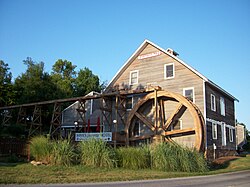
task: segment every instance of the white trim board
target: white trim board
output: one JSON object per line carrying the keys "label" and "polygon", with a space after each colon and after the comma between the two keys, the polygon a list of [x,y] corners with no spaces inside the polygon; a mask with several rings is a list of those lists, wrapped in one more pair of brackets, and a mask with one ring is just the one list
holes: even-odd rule
{"label": "white trim board", "polygon": [[237,129],[233,126],[229,125],[222,121],[218,121],[213,119],[207,118],[206,117],[206,121],[209,122],[214,123],[221,126],[223,123],[224,123],[226,127],[232,129]]}

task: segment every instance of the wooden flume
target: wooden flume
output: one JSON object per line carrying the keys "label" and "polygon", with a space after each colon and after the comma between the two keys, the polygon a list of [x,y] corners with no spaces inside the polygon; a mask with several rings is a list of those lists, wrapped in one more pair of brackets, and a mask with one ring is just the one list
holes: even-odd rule
{"label": "wooden flume", "polygon": [[[103,116],[102,118],[104,123],[108,124],[110,132],[113,124],[114,126],[115,124],[113,140],[114,146],[116,146],[119,138],[120,143],[128,145],[135,141],[149,138],[154,142],[160,142],[174,141],[174,137],[182,137],[185,141],[185,137],[189,138],[189,135],[194,135],[194,140],[193,145],[197,150],[202,151],[204,150],[205,133],[204,132],[204,120],[201,112],[197,106],[191,101],[179,94],[163,90],[159,87],[150,88],[150,89],[116,91],[111,93],[105,93],[98,95],[64,99],[63,99],[18,105],[2,107],[0,109],[5,115],[2,122],[3,125],[7,124],[12,116],[10,114],[13,109],[19,109],[17,120],[20,124],[25,117],[25,108],[29,107],[34,107],[33,114],[33,120],[30,124],[29,132],[29,136],[40,133],[42,125],[41,114],[43,104],[44,105],[54,105],[54,109],[50,126],[50,134],[52,135],[60,132],[61,123],[62,103],[68,103],[77,101],[81,102],[77,111],[80,115],[82,121],[85,121],[85,112],[84,107],[85,101],[92,99],[101,99],[101,104],[100,109]],[[143,93],[147,94],[137,102],[127,116],[125,107],[126,101],[126,96],[131,95],[141,94]],[[186,115],[188,113],[192,119],[193,125],[179,129],[171,129],[182,116]],[[139,136],[133,135],[133,130],[135,127],[135,120],[139,121],[145,125],[149,129],[150,133],[146,133]],[[167,104],[169,101],[175,103],[175,107],[170,115],[166,116],[166,110],[169,108]],[[123,125],[125,136],[118,136],[122,132],[117,132],[117,125]],[[82,129],[86,129],[86,125],[84,122]],[[114,104],[112,104],[112,98],[114,98]],[[112,123],[115,118],[116,124]],[[24,120],[25,123],[28,123]]]}

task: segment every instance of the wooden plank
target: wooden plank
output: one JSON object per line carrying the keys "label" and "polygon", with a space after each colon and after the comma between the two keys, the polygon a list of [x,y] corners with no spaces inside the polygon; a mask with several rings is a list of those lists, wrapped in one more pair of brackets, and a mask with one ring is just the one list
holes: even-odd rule
{"label": "wooden plank", "polygon": [[182,103],[179,103],[176,107],[176,108],[172,114],[171,115],[166,122],[163,127],[163,129],[167,130],[177,119],[181,117],[184,112],[185,112],[186,108]]}
{"label": "wooden plank", "polygon": [[179,134],[188,133],[195,133],[195,129],[193,128],[185,128],[187,129],[182,129],[170,131],[165,132],[165,136],[175,135]]}
{"label": "wooden plank", "polygon": [[150,130],[154,132],[155,130],[155,128],[153,122],[151,121],[146,117],[142,114],[138,112],[135,112],[136,117],[138,117],[144,124],[148,126]]}

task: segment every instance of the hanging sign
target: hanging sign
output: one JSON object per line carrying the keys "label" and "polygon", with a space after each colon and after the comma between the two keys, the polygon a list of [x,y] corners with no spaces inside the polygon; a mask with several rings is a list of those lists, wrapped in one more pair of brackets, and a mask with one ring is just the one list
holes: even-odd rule
{"label": "hanging sign", "polygon": [[104,141],[112,141],[112,132],[103,132],[101,133],[75,133],[75,141],[83,141],[88,140],[92,138],[97,139],[102,139]]}
{"label": "hanging sign", "polygon": [[162,54],[160,51],[158,51],[156,52],[150,53],[138,56],[139,61],[140,60],[153,57],[158,56]]}

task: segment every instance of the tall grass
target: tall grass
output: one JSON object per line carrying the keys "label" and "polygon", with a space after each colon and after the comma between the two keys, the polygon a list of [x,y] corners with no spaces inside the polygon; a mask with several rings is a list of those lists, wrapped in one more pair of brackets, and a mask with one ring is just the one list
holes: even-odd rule
{"label": "tall grass", "polygon": [[52,149],[52,145],[49,139],[43,136],[39,136],[32,138],[30,142],[30,151],[31,157],[33,157],[36,161],[40,161],[46,163],[50,163]]}
{"label": "tall grass", "polygon": [[61,140],[63,139],[55,140],[50,140],[50,139],[43,136],[39,136],[32,138],[30,144],[30,149],[31,155],[36,161],[40,161],[47,164],[54,165],[61,165],[68,166],[72,164],[75,155],[74,150],[74,148],[70,142],[70,139]]}
{"label": "tall grass", "polygon": [[108,168],[119,167],[130,169],[141,169],[150,168],[165,171],[199,172],[204,172],[209,170],[205,159],[203,155],[194,149],[184,148],[178,145],[170,143],[164,143],[156,145],[137,147],[123,147],[115,149],[107,145],[107,143],[101,140],[93,139],[85,141],[79,143],[77,147],[72,145],[70,139],[50,140],[41,136],[39,136],[32,139],[30,146],[31,154],[35,159],[37,161],[41,161],[53,165],[60,165],[69,166],[73,164],[78,157],[78,162],[85,166],[98,167],[104,167]]}
{"label": "tall grass", "polygon": [[55,141],[52,142],[52,146],[51,163],[53,165],[60,165],[69,166],[73,163],[76,156],[75,150],[73,145],[71,143],[70,138],[63,140],[62,139]]}
{"label": "tall grass", "polygon": [[178,145],[170,143],[166,144],[162,143],[164,144],[159,144],[154,147],[152,147],[151,152],[151,161],[152,168],[157,169],[164,171],[174,171],[193,172],[204,172],[208,170],[207,164],[205,159],[204,156],[195,150],[194,149],[184,148]]}
{"label": "tall grass", "polygon": [[150,168],[150,152],[149,147],[145,146],[141,147],[122,147],[117,150],[118,162],[118,166],[121,167],[129,169],[141,169]]}
{"label": "tall grass", "polygon": [[116,157],[114,149],[108,146],[107,143],[101,140],[95,139],[91,139],[89,140],[80,142],[79,144],[80,154],[80,163],[86,166],[97,167],[104,167],[111,168],[116,167],[117,163]]}

